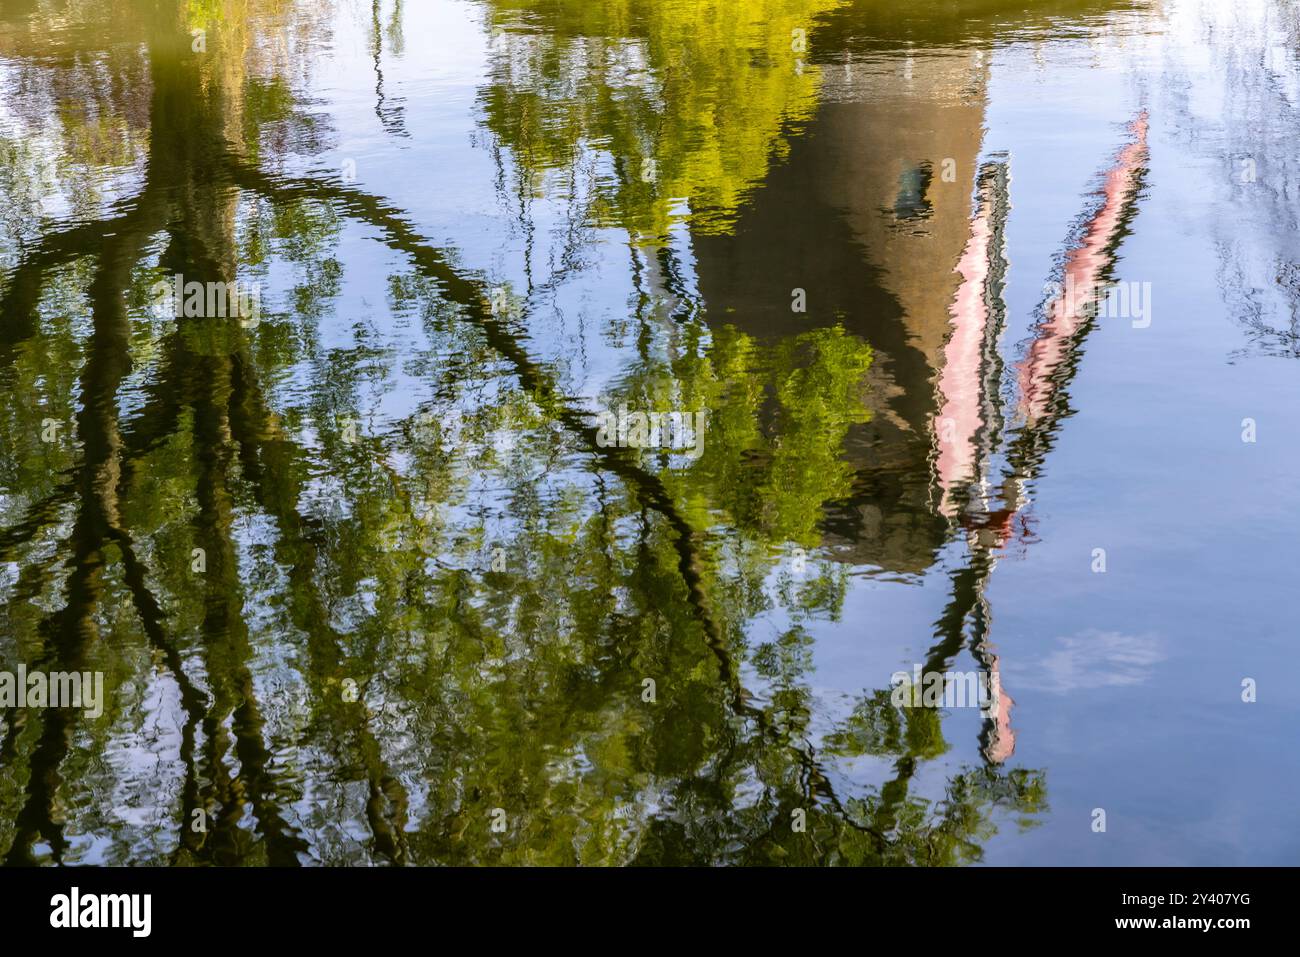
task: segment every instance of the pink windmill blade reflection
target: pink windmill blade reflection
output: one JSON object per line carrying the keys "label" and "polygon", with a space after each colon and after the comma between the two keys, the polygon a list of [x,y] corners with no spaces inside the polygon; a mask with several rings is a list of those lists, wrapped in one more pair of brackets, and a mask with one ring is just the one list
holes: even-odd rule
{"label": "pink windmill blade reflection", "polygon": [[978,479],[981,470],[979,436],[991,426],[987,370],[994,357],[989,354],[999,330],[993,328],[993,284],[1003,271],[1001,227],[1007,213],[1005,164],[988,164],[981,170],[976,211],[971,224],[971,234],[956,269],[962,279],[949,310],[952,331],[944,347],[942,369],[936,385],[939,411],[934,423],[936,445],[935,468],[940,497],[939,512],[955,519],[962,508],[954,493]]}
{"label": "pink windmill blade reflection", "polygon": [[1056,390],[1055,373],[1074,351],[1073,339],[1089,318],[1089,313],[1106,272],[1114,265],[1114,248],[1147,158],[1148,115],[1144,110],[1128,126],[1134,140],[1122,149],[1115,164],[1107,173],[1100,191],[1102,204],[1085,226],[1082,241],[1066,255],[1062,276],[1063,292],[1047,306],[1046,319],[1039,326],[1034,340],[1021,364],[1018,379],[1020,397],[1019,412],[1029,425],[1043,417]]}
{"label": "pink windmill blade reflection", "polygon": [[[969,535],[971,545],[987,562],[979,586],[977,635],[971,649],[987,671],[992,699],[982,749],[987,762],[1001,765],[1014,753],[1016,735],[1010,720],[1015,701],[1001,688],[1001,657],[993,653],[987,637],[988,610],[982,590],[997,560],[993,557],[1020,531],[1029,538],[1023,487],[1036,471],[1031,464],[1013,464],[1004,478],[1001,509],[963,507],[958,493],[981,479],[988,468],[991,440],[987,435],[981,450],[981,434],[990,431],[997,381],[987,373],[996,359],[996,335],[992,285],[1001,265],[1000,227],[1007,208],[996,177],[982,177],[970,237],[956,269],[963,278],[949,311],[952,331],[944,350],[944,367],[936,385],[938,410],[933,427],[936,439],[935,475],[941,513],[957,520]],[[1104,178],[1100,205],[1083,227],[1081,241],[1065,255],[1063,293],[1051,302],[1015,375],[1020,395],[1019,408],[1027,435],[1048,432],[1054,423],[1050,402],[1062,386],[1057,372],[1078,352],[1080,334],[1089,318],[1088,301],[1075,299],[1070,290],[1096,290],[1114,262],[1115,249],[1147,159],[1148,116],[1143,110],[1128,127],[1134,140],[1123,148]]]}

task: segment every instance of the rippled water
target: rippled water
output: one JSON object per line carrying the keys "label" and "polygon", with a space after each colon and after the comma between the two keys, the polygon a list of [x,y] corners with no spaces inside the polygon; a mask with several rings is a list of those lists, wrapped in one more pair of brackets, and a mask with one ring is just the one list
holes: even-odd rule
{"label": "rippled water", "polygon": [[[1300,531],[1300,241],[1300,11],[1285,0],[911,0],[374,0],[206,0],[186,4],[5,0],[0,22],[0,852],[8,863],[1293,864],[1298,859],[1294,546]],[[2,682],[18,672],[103,674],[101,707],[21,707]],[[946,699],[899,696],[928,673],[949,673]],[[247,293],[239,316],[215,314],[222,289]]]}

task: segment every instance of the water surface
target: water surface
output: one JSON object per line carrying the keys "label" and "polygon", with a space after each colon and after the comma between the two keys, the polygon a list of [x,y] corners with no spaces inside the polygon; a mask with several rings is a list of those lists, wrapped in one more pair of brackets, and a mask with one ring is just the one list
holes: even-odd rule
{"label": "water surface", "polygon": [[[103,672],[103,710],[0,707],[0,855],[8,864],[1289,864],[1298,861],[1293,556],[1300,529],[1300,232],[1300,13],[1284,0],[607,0],[206,0],[194,3],[6,0],[0,27],[0,670]],[[998,689],[993,707],[898,705],[898,672],[967,675]],[[599,413],[672,413],[705,423],[679,443],[612,444]],[[165,291],[175,279],[255,291],[256,316],[187,315]]]}

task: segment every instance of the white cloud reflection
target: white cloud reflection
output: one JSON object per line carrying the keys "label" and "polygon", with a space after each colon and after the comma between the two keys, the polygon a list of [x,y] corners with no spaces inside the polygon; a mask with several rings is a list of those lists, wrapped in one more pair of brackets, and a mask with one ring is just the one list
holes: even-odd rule
{"label": "white cloud reflection", "polygon": [[1090,630],[1076,635],[1057,638],[1055,649],[1042,656],[1014,665],[1009,662],[1006,669],[1014,678],[1014,686],[1063,694],[1081,690],[1136,685],[1148,680],[1154,667],[1166,658],[1161,639],[1154,635],[1126,635],[1121,633]]}

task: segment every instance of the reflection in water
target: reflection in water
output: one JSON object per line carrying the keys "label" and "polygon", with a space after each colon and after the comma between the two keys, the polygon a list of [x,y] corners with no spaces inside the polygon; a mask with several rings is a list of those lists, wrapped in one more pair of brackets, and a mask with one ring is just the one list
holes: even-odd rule
{"label": "reflection in water", "polygon": [[[984,485],[996,435],[992,428],[1003,420],[992,400],[1001,378],[996,346],[1004,313],[997,292],[1005,266],[999,249],[1006,212],[1006,166],[992,163],[982,174],[970,239],[957,268],[962,280],[951,309],[953,332],[946,347],[944,368],[938,379],[939,414],[936,420],[936,476],[941,495],[939,507],[945,514],[954,515],[953,494]],[[1060,412],[1052,400],[1075,364],[1096,303],[1065,294],[1051,301],[1016,372],[1022,424],[1009,449],[999,508],[982,496],[964,506],[963,524],[970,530],[974,598],[969,610],[953,621],[972,615],[972,650],[988,675],[996,677],[990,686],[1001,690],[1001,667],[989,641],[990,610],[983,593],[996,562],[996,553],[1006,545],[1025,500],[1024,487],[1036,475]],[[1135,141],[1124,147],[1104,179],[1097,210],[1083,223],[1081,240],[1065,254],[1063,289],[1100,290],[1107,279],[1122,232],[1134,212],[1147,156],[1147,118],[1144,113],[1131,124]],[[1014,701],[1002,690],[983,732],[981,752],[990,763],[1001,764],[1014,752],[1016,738],[1009,721]]]}
{"label": "reflection in water", "polygon": [[[924,670],[951,672],[965,650],[999,688],[1004,663],[991,640],[991,573],[1013,542],[1027,543],[1029,496],[1069,409],[1067,395],[1093,321],[1059,301],[1044,304],[1027,345],[1008,356],[1008,232],[1014,219],[1013,157],[985,143],[995,54],[1004,45],[1067,42],[1105,28],[1155,33],[1160,11],[1109,2],[995,2],[895,5],[837,0],[546,2],[503,0],[433,6],[449,22],[469,16],[483,50],[472,80],[475,149],[490,156],[501,246],[485,255],[477,221],[429,216],[365,164],[426,142],[429,92],[409,80],[409,3],[231,2],[196,4],[7,4],[0,18],[0,179],[7,199],[0,244],[0,376],[7,392],[0,473],[1,668],[104,671],[111,703],[97,719],[73,709],[0,710],[0,849],[7,863],[671,863],[950,864],[980,861],[987,841],[1047,816],[1047,771],[1014,764],[1028,731],[1005,688],[964,744],[964,715],[891,703],[889,665],[838,684],[815,661],[873,588],[909,589],[928,575],[944,589]],[[1110,280],[1143,194],[1151,119],[1141,112],[1062,251],[1062,278],[1089,288]],[[596,412],[621,408],[708,415],[700,457],[602,442]],[[261,323],[175,315],[148,291],[172,277],[264,289]],[[332,103],[321,75],[332,56],[365,73]],[[420,191],[427,155],[397,167]]]}

